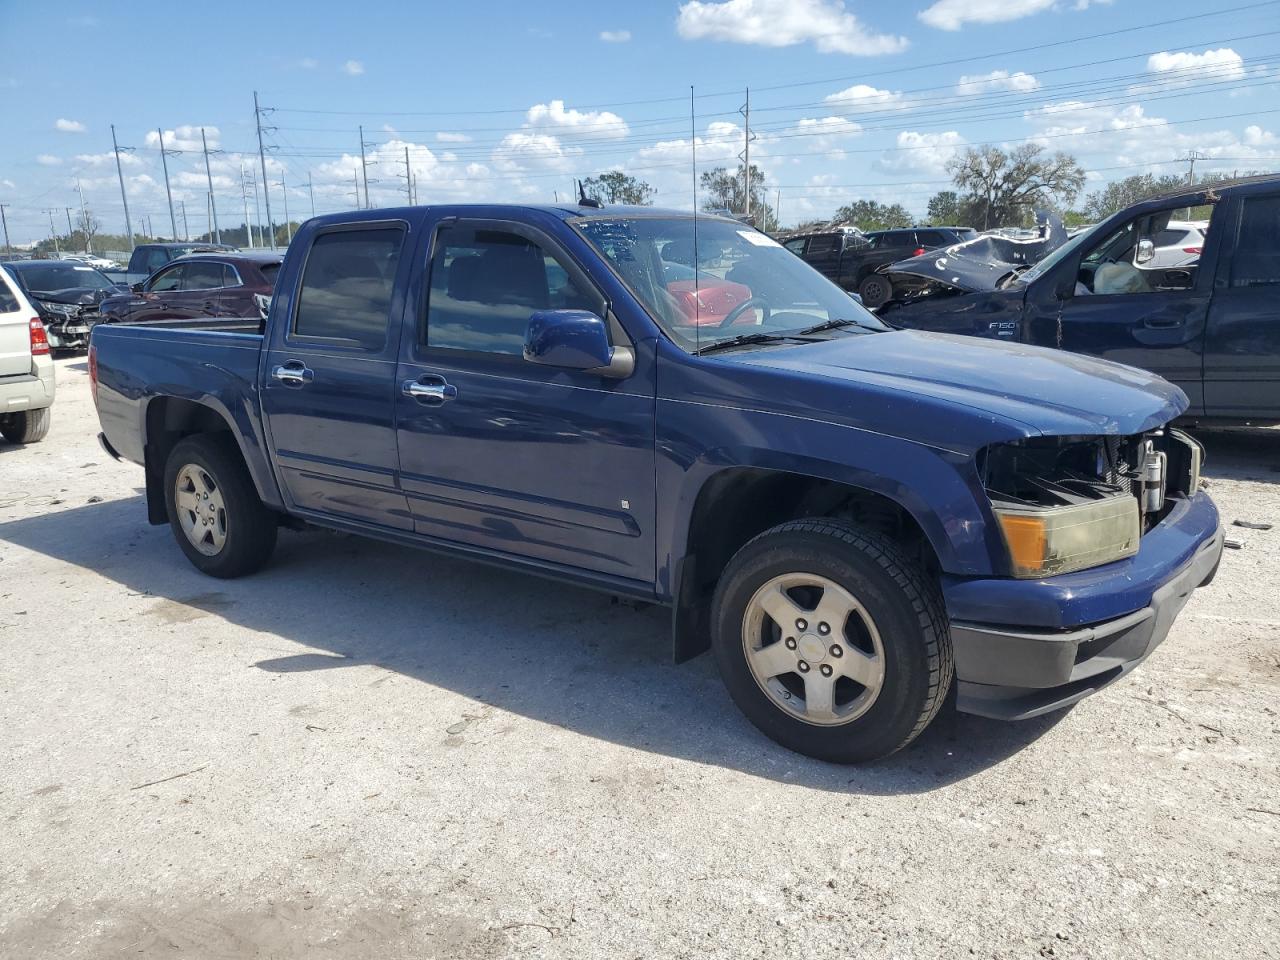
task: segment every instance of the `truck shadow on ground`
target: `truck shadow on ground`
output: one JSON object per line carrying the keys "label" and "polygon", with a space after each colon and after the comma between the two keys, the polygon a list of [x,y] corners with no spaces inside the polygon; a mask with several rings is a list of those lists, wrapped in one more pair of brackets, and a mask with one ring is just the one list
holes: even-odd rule
{"label": "truck shadow on ground", "polygon": [[1212,478],[1273,483],[1280,483],[1280,430],[1273,428],[1206,428],[1193,431],[1195,436],[1205,446],[1206,458],[1203,475],[1210,480],[1210,492],[1212,492]]}
{"label": "truck shadow on ground", "polygon": [[234,581],[214,581],[191,568],[164,527],[147,527],[141,496],[0,523],[0,539],[101,574],[128,591],[180,606],[183,620],[198,610],[248,630],[267,632],[308,648],[293,655],[247,663],[279,675],[371,664],[545,723],[626,746],[836,792],[888,795],[927,792],[986,770],[1028,746],[1052,728],[1062,714],[1013,725],[960,715],[948,708],[914,746],[882,762],[853,768],[806,759],[773,744],[751,727],[728,698],[709,655],[678,666],[671,662],[669,610],[619,603],[604,594],[431,553],[325,531],[283,532],[270,567],[255,576]]}

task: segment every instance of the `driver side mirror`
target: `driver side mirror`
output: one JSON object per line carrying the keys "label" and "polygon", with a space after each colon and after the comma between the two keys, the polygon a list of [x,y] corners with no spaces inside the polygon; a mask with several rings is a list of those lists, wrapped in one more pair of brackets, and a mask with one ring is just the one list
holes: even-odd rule
{"label": "driver side mirror", "polygon": [[1148,263],[1155,258],[1155,249],[1153,241],[1149,239],[1140,239],[1137,245],[1134,261],[1135,265]]}
{"label": "driver side mirror", "polygon": [[596,372],[603,376],[620,379],[630,375],[634,368],[634,351],[629,347],[615,347],[610,344],[607,326],[604,320],[596,314],[582,310],[563,309],[533,312],[527,325],[523,351],[524,358],[529,362],[566,369]]}
{"label": "driver side mirror", "polygon": [[144,282],[136,282],[131,284],[129,288],[132,292],[137,293],[143,292],[144,288]]}

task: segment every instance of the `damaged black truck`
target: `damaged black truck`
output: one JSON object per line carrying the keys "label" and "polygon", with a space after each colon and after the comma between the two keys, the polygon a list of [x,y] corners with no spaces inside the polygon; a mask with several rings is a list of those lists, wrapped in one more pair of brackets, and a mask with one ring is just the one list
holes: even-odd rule
{"label": "damaged black truck", "polygon": [[[1271,175],[1196,187],[1142,201],[1063,243],[1048,234],[1040,248],[1041,258],[1029,264],[1009,261],[1020,252],[1020,243],[987,236],[885,267],[896,295],[879,313],[890,326],[1003,339],[1053,347],[1140,367],[1155,372],[1182,388],[1190,400],[1186,418],[1233,422],[1280,422],[1280,176]],[[1156,242],[1167,224],[1199,206],[1212,210],[1202,248],[1187,250],[1189,262],[1173,267],[1154,267]]]}

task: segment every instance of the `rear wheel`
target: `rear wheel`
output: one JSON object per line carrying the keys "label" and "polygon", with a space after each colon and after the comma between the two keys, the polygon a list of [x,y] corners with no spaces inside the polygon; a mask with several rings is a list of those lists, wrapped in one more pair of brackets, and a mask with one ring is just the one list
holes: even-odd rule
{"label": "rear wheel", "polygon": [[890,539],[839,520],[809,519],[782,524],[752,540],[734,556],[717,587],[713,616],[713,645],[721,673],[733,699],[755,725],[778,743],[807,755],[834,762],[855,762],[881,758],[907,745],[927,727],[943,703],[953,677],[952,653],[943,608],[936,586]]}
{"label": "rear wheel", "polygon": [[892,285],[886,277],[878,274],[871,274],[863,279],[859,286],[858,292],[863,301],[863,305],[869,308],[876,308],[881,306],[889,300],[892,295]]}
{"label": "rear wheel", "polygon": [[172,449],[165,467],[166,510],[177,543],[189,559],[202,572],[220,578],[233,578],[257,571],[266,563],[275,547],[278,517],[261,503],[234,440],[223,434],[204,434],[183,439]]}
{"label": "rear wheel", "polygon": [[18,444],[26,444],[40,441],[47,435],[51,422],[51,407],[46,407],[36,410],[30,410],[0,415],[0,436],[11,443]]}

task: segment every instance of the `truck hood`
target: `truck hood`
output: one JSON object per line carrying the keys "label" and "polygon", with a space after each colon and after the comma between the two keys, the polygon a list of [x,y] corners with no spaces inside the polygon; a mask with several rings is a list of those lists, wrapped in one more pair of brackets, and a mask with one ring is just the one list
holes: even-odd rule
{"label": "truck hood", "polygon": [[1038,218],[1043,217],[1044,236],[1034,239],[1020,240],[997,235],[986,235],[887,265],[879,271],[888,275],[903,274],[919,278],[967,293],[986,292],[998,289],[1007,278],[1035,263],[1067,241],[1067,234],[1060,218],[1053,214],[1037,214]]}
{"label": "truck hood", "polygon": [[69,288],[60,290],[44,291],[31,290],[32,296],[39,300],[64,304],[85,306],[98,304],[105,298],[119,294],[120,290],[104,290],[96,288]]}
{"label": "truck hood", "polygon": [[[1184,392],[1162,378],[1142,370],[1061,351],[1010,342],[900,329],[889,333],[850,335],[808,345],[729,354],[724,357],[751,366],[785,371],[819,390],[806,390],[798,382],[790,393],[808,405],[808,417],[817,409],[830,411],[836,419],[883,433],[917,439],[944,447],[978,446],[1016,435],[1131,435],[1160,426],[1183,413],[1189,404]],[[990,427],[991,438],[983,440],[984,427]]]}

